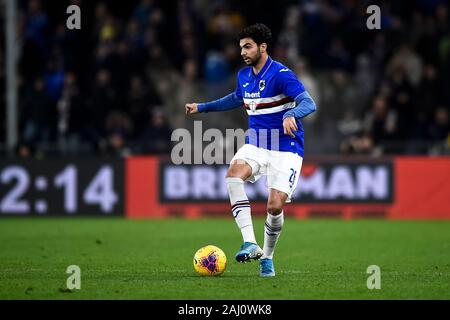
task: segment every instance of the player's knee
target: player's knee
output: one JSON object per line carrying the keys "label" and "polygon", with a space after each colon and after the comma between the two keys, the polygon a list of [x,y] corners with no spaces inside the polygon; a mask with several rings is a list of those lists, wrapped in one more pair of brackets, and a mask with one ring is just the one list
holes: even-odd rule
{"label": "player's knee", "polygon": [[226,176],[226,178],[232,178],[239,177],[239,172],[235,167],[231,166],[228,170]]}
{"label": "player's knee", "polygon": [[232,164],[229,168],[226,175],[226,178],[240,178],[244,180],[251,175],[251,167],[247,165],[241,164]]}
{"label": "player's knee", "polygon": [[270,200],[268,203],[267,208],[267,212],[272,215],[277,215],[281,214],[282,210],[282,205],[283,205],[281,200],[277,200],[277,199],[275,200]]}

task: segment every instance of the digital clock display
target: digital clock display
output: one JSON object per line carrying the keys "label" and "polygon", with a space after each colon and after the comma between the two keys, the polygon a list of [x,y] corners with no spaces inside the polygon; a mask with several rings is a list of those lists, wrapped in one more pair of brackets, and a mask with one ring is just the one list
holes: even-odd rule
{"label": "digital clock display", "polygon": [[51,160],[13,161],[0,161],[0,212],[1,216],[17,215],[122,215],[124,209],[123,200],[124,194],[123,161],[119,160],[82,159],[74,161],[60,160]]}

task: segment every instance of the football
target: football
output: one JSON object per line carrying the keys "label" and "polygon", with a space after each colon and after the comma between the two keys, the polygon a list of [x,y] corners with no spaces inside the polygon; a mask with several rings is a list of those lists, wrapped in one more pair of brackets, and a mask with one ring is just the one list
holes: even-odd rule
{"label": "football", "polygon": [[193,261],[195,271],[202,276],[218,276],[224,273],[226,267],[227,259],[225,253],[221,249],[216,246],[212,245],[208,245],[201,248],[195,253]]}

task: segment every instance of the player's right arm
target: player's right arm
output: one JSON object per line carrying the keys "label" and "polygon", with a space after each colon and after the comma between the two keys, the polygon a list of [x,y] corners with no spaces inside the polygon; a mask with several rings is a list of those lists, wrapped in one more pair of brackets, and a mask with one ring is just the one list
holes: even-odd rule
{"label": "player's right arm", "polygon": [[243,106],[243,99],[238,97],[235,92],[234,92],[220,99],[213,101],[205,103],[190,103],[185,106],[186,110],[186,114],[192,114],[206,112],[211,112],[224,111],[234,109]]}
{"label": "player's right arm", "polygon": [[186,113],[188,115],[198,113],[212,112],[223,111],[234,109],[242,106],[244,103],[239,83],[238,84],[235,91],[220,99],[213,101],[205,103],[189,103],[185,105]]}

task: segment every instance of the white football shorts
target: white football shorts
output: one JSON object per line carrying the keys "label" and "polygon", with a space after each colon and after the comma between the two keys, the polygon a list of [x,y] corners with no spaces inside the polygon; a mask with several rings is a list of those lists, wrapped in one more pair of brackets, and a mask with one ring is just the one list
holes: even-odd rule
{"label": "white football shorts", "polygon": [[290,152],[275,151],[257,147],[250,144],[244,144],[233,157],[231,162],[235,161],[244,160],[252,169],[252,175],[245,180],[254,183],[263,175],[267,175],[267,185],[269,189],[272,188],[283,192],[288,195],[287,202],[291,202],[291,197],[296,187],[299,178],[303,160],[303,158],[297,154]]}

